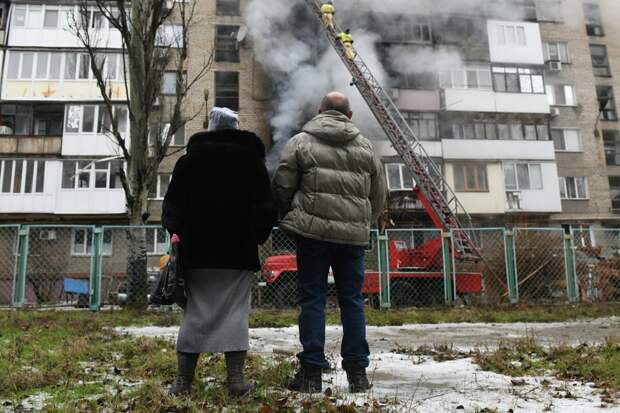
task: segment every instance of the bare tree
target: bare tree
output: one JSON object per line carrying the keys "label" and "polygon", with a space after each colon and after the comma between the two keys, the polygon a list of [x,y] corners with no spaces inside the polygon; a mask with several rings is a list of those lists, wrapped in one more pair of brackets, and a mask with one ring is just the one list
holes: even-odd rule
{"label": "bare tree", "polygon": [[[202,57],[201,65],[191,79],[187,78],[189,37],[195,18],[196,1],[150,0],[131,1],[127,0],[78,0],[78,6],[69,23],[70,28],[84,48],[90,59],[90,68],[97,83],[105,110],[105,132],[118,148],[119,157],[124,160],[125,168],[119,168],[119,178],[125,194],[129,225],[136,226],[144,224],[148,218],[148,196],[150,187],[156,179],[160,163],[171,154],[169,148],[174,135],[189,121],[203,111],[205,103],[191,112],[186,100],[188,90],[207,74],[213,58],[212,52]],[[146,248],[144,231],[130,230],[128,234],[129,241],[128,256],[128,301],[130,305],[140,307],[146,304],[147,279],[146,274]],[[110,34],[116,30],[120,36],[122,47],[122,75],[129,115],[129,141],[119,129],[118,102],[118,85],[116,91],[105,70],[110,48]],[[165,72],[176,74],[174,92],[161,90]],[[110,28],[104,36],[97,26],[106,21]]]}

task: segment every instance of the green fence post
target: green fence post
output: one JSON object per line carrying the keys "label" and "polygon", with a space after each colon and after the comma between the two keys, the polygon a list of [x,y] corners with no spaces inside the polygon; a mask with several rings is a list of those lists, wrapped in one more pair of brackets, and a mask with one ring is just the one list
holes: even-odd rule
{"label": "green fence post", "polygon": [[101,267],[103,232],[103,228],[97,226],[93,231],[93,252],[91,258],[91,264],[89,286],[89,304],[91,311],[99,311],[101,302]]}
{"label": "green fence post", "polygon": [[16,270],[13,295],[13,307],[23,307],[25,300],[26,279],[28,255],[29,237],[29,226],[24,225],[19,227],[18,234],[17,257]]}
{"label": "green fence post", "polygon": [[450,232],[442,232],[443,245],[442,252],[443,258],[444,286],[446,304],[450,304],[454,303],[456,296],[454,278],[454,264],[452,250],[453,252],[452,243],[452,237]]}
{"label": "green fence post", "polygon": [[519,299],[519,295],[517,277],[517,272],[514,239],[514,234],[512,231],[504,230],[504,237],[505,259],[508,288],[508,293],[511,304],[517,304]]}
{"label": "green fence post", "polygon": [[568,297],[571,302],[579,301],[577,278],[574,249],[574,240],[572,234],[564,234],[564,244],[565,266],[567,289]]}
{"label": "green fence post", "polygon": [[387,235],[378,235],[377,239],[379,248],[378,247],[379,259],[379,302],[381,308],[391,308],[390,293],[389,264],[389,244]]}

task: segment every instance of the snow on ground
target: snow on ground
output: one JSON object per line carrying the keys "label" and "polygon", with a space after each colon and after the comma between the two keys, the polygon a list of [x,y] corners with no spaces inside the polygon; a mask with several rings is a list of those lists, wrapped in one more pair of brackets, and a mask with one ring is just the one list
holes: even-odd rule
{"label": "snow on ground", "polygon": [[[348,400],[361,404],[372,399],[379,401],[386,411],[409,412],[473,412],[488,408],[495,408],[499,411],[530,412],[620,412],[620,407],[601,408],[601,399],[592,385],[575,382],[563,382],[550,377],[536,377],[514,378],[481,370],[470,358],[441,362],[434,362],[431,358],[398,354],[393,351],[399,347],[416,348],[423,345],[448,344],[459,350],[467,351],[476,348],[495,348],[501,340],[533,335],[541,344],[578,344],[584,341],[591,343],[603,342],[609,336],[620,336],[620,317],[561,323],[532,323],[490,324],[482,323],[419,325],[407,325],[395,327],[368,327],[368,337],[372,355],[369,370],[374,386],[368,395],[348,396]],[[297,327],[250,329],[251,351],[269,357],[275,353],[293,355],[300,350]],[[176,338],[178,327],[146,327],[142,328],[118,328],[119,333],[143,336]],[[326,334],[327,352],[335,367],[340,365],[339,350],[342,328],[338,326],[328,326]],[[346,377],[342,369],[335,369],[332,373],[324,375],[324,388],[332,387],[337,393],[348,394]]]}

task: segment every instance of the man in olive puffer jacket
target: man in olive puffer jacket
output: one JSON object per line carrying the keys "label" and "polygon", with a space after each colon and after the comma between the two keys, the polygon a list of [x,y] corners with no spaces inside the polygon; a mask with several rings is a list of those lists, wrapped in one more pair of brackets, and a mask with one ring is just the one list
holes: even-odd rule
{"label": "man in olive puffer jacket", "polygon": [[288,385],[289,389],[306,392],[318,392],[322,391],[321,370],[330,367],[324,355],[325,330],[325,310],[329,269],[333,271],[341,314],[343,333],[341,352],[351,392],[361,392],[370,388],[365,371],[369,364],[369,349],[367,343],[362,288],[364,280],[364,254],[369,241],[369,230],[383,211],[386,197],[386,187],[381,165],[369,140],[363,137],[351,120],[352,113],[348,99],[340,92],[331,92],[323,99],[318,115],[304,126],[303,132],[294,137],[286,144],[273,183],[274,192],[283,218],[279,228],[295,236],[297,247],[298,279],[298,293],[301,312],[299,319],[300,340],[304,349],[298,356],[302,367]]}

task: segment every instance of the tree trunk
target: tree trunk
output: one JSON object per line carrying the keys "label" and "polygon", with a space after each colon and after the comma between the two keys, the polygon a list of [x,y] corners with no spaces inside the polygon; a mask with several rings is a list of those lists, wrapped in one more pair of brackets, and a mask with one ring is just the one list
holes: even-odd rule
{"label": "tree trunk", "polygon": [[146,239],[146,230],[143,226],[142,217],[142,202],[138,201],[131,206],[130,211],[130,228],[127,233],[128,246],[127,257],[127,306],[136,309],[145,309],[148,304],[147,300],[148,288],[147,260]]}

